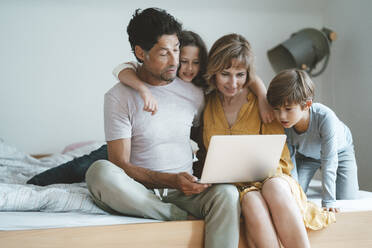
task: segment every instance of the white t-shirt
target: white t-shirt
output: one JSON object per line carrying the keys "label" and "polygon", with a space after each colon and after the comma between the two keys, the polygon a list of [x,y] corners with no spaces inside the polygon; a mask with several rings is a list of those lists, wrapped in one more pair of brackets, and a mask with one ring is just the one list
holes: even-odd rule
{"label": "white t-shirt", "polygon": [[126,138],[131,138],[131,155],[130,162],[134,164],[154,171],[174,173],[183,172],[192,173],[192,153],[190,143],[190,127],[199,125],[199,121],[201,113],[204,107],[204,96],[201,89],[176,77],[173,82],[163,86],[154,86],[146,84],[153,96],[157,99],[159,108],[157,113],[154,115],[143,110],[144,103],[137,91],[119,82],[105,94],[104,112],[106,141],[109,141]]}

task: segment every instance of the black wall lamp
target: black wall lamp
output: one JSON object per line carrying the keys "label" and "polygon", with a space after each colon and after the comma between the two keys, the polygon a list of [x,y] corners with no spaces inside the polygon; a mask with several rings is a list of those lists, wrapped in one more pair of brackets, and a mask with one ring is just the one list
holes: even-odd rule
{"label": "black wall lamp", "polygon": [[[320,75],[326,68],[329,60],[331,43],[337,38],[337,34],[332,30],[325,28],[319,30],[312,28],[305,28],[291,35],[289,39],[280,44],[267,52],[269,60],[275,72],[277,73],[285,69],[296,68],[305,70],[313,77]],[[319,62],[323,60],[324,58],[323,67],[316,72],[312,72]]]}

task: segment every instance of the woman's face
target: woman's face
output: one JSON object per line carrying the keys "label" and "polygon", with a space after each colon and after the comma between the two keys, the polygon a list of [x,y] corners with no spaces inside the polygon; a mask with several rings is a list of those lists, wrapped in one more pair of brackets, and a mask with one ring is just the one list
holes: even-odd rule
{"label": "woman's face", "polygon": [[195,46],[185,46],[181,48],[180,57],[180,66],[178,72],[178,76],[183,80],[187,82],[191,82],[197,75],[199,71],[200,67],[199,54],[199,48]]}
{"label": "woman's face", "polygon": [[241,66],[237,65],[235,67],[233,62],[232,64],[233,66],[216,73],[216,86],[217,88],[224,96],[228,97],[232,97],[238,94],[243,88],[246,82],[247,76],[247,69],[245,66]]}

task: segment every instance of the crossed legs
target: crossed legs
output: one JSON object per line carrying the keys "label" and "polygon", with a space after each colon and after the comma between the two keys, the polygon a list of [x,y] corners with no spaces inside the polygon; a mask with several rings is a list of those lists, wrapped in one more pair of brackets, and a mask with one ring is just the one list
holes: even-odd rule
{"label": "crossed legs", "polygon": [[122,169],[110,162],[105,160],[99,160],[91,165],[86,174],[86,181],[90,192],[96,204],[107,212],[112,213],[162,220],[185,220],[189,212],[196,217],[205,219],[205,248],[234,248],[238,247],[239,237],[239,220],[240,216],[239,193],[234,185],[215,185],[196,195],[187,196],[183,193],[175,189],[169,189],[167,195],[159,199],[153,191],[129,177]]}

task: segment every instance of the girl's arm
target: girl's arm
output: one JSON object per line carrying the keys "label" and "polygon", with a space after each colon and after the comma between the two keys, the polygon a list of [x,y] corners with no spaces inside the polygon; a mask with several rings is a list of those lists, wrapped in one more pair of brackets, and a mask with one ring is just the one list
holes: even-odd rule
{"label": "girl's arm", "polygon": [[129,63],[125,63],[118,66],[114,69],[113,74],[118,78],[120,82],[128,86],[129,86],[139,92],[140,95],[144,102],[144,106],[143,110],[149,112],[153,115],[157,112],[158,106],[156,99],[153,97],[149,89],[144,83],[143,81],[139,79],[136,73],[137,68],[138,64],[130,62]]}
{"label": "girl's arm", "polygon": [[249,82],[248,86],[252,92],[256,95],[258,99],[258,103],[259,111],[261,119],[265,124],[270,123],[274,120],[274,113],[266,98],[266,88],[262,80],[257,76],[256,76]]}

